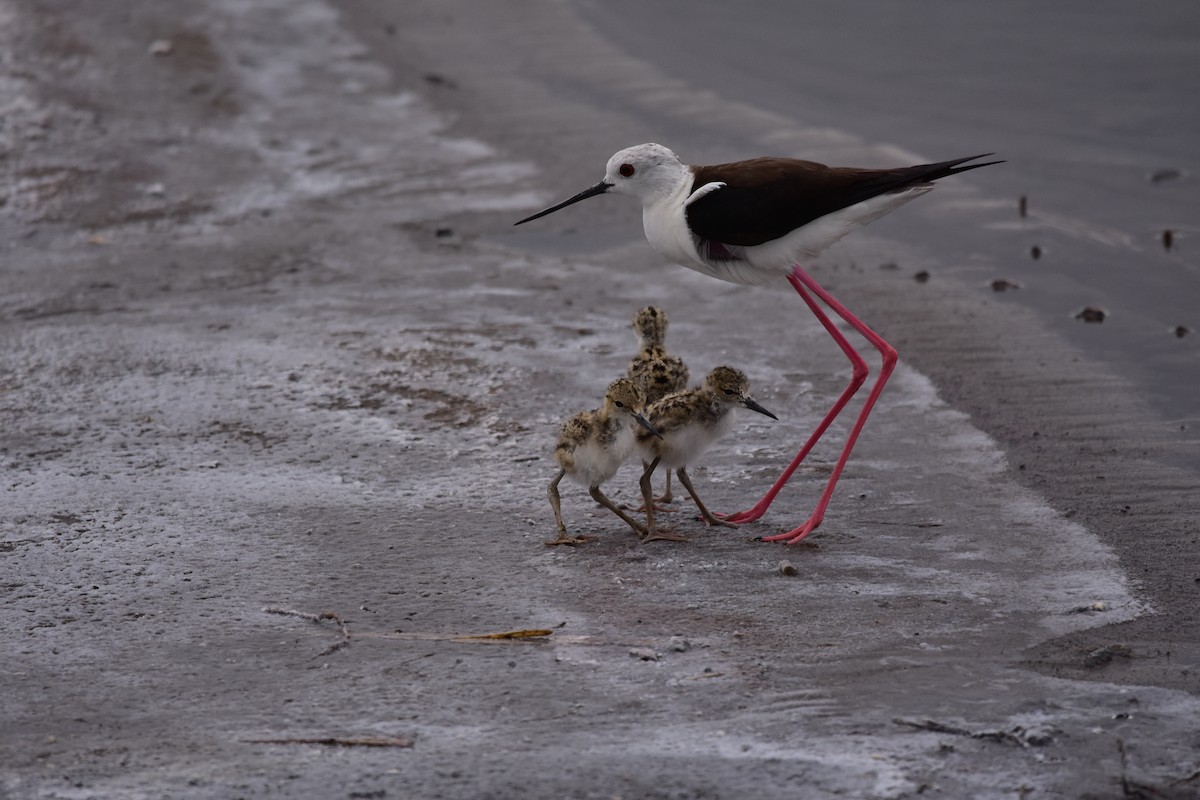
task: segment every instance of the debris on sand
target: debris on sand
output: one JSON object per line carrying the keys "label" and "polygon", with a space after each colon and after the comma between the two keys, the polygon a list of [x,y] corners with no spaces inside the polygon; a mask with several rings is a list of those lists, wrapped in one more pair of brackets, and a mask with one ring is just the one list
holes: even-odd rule
{"label": "debris on sand", "polygon": [[1112,644],[1090,651],[1082,660],[1083,667],[1095,668],[1107,665],[1113,661],[1114,657],[1131,657],[1132,651],[1130,646],[1123,644]]}
{"label": "debris on sand", "polygon": [[424,79],[429,85],[443,88],[454,89],[458,88],[457,82],[441,74],[431,72],[424,75]]}
{"label": "debris on sand", "polygon": [[660,656],[653,648],[645,647],[638,647],[629,649],[629,656],[645,661],[660,661]]}
{"label": "debris on sand", "polygon": [[992,280],[990,284],[991,289],[996,292],[1001,292],[1013,289],[1020,289],[1022,285],[1016,282],[1001,278]]}
{"label": "debris on sand", "polygon": [[895,724],[931,732],[964,736],[976,739],[997,741],[1001,743],[1014,744],[1024,747],[1049,745],[1053,740],[1053,729],[1041,726],[1030,727],[1016,726],[1010,730],[988,730],[976,731],[931,720],[912,720],[901,718],[893,718]]}
{"label": "debris on sand", "polygon": [[295,617],[319,624],[324,621],[335,621],[340,628],[341,638],[316,655],[316,658],[331,654],[349,645],[351,637],[346,621],[337,613],[330,611],[326,611],[319,614],[313,614],[296,610],[277,607],[266,607],[262,610],[266,613]]}
{"label": "debris on sand", "polygon": [[[519,642],[541,642],[554,633],[549,629],[528,629],[486,634],[465,634],[418,632],[397,629],[389,632],[361,631],[356,633],[357,638],[368,638],[391,639],[406,641],[474,643],[500,645]],[[575,641],[587,640],[587,637],[573,637]]]}
{"label": "debris on sand", "polygon": [[1107,604],[1103,601],[1096,601],[1086,605],[1077,606],[1068,613],[1082,613],[1105,612],[1109,610]]}
{"label": "debris on sand", "polygon": [[463,635],[452,637],[456,640],[494,640],[501,639],[506,640],[532,638],[541,638],[551,636],[553,631],[549,629],[523,629],[489,634]]}
{"label": "debris on sand", "polygon": [[414,746],[415,740],[411,737],[288,737],[286,738],[250,739],[244,741],[257,744],[309,744],[333,746],[388,747],[410,748]]}
{"label": "debris on sand", "polygon": [[1157,170],[1150,174],[1149,179],[1151,183],[1159,183],[1172,180],[1176,180],[1184,176],[1181,170],[1173,168],[1165,168]]}
{"label": "debris on sand", "polygon": [[914,274],[914,279],[919,283],[926,283],[930,278],[930,274],[928,270],[922,270]]}
{"label": "debris on sand", "polygon": [[1087,323],[1101,323],[1107,318],[1107,313],[1104,309],[1097,306],[1086,306],[1080,310],[1073,316],[1077,319]]}

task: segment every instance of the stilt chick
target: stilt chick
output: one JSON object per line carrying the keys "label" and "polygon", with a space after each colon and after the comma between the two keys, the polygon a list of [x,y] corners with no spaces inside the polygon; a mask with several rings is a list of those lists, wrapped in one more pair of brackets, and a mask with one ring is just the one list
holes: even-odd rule
{"label": "stilt chick", "polygon": [[[682,359],[667,352],[665,345],[665,337],[669,321],[666,311],[654,306],[648,306],[638,311],[633,320],[632,327],[640,338],[640,353],[629,363],[628,376],[636,382],[645,393],[647,408],[663,397],[686,389],[690,375],[687,367]],[[673,500],[671,488],[671,471],[667,468],[665,489],[661,496],[654,498],[654,502],[669,503]]]}
{"label": "stilt chick", "polygon": [[586,536],[571,537],[567,533],[561,512],[558,485],[565,474],[588,488],[592,498],[619,516],[642,538],[648,530],[615,506],[599,487],[611,478],[634,451],[636,443],[633,425],[638,424],[644,428],[648,437],[654,438],[657,434],[643,415],[644,393],[631,379],[620,378],[608,386],[602,407],[598,410],[582,412],[566,422],[560,432],[555,449],[555,458],[561,469],[548,488],[549,500],[555,514],[559,538],[544,542],[549,546],[564,544],[580,544],[595,538]]}
{"label": "stilt chick", "polygon": [[648,532],[643,541],[658,539],[685,541],[683,536],[658,530],[655,525],[650,483],[653,472],[660,464],[668,469],[674,469],[708,525],[737,526],[714,517],[698,496],[685,469],[733,426],[734,408],[744,407],[773,418],[778,418],[750,397],[748,378],[740,371],[728,366],[720,366],[710,372],[701,387],[670,395],[658,401],[647,409],[648,423],[660,433],[659,438],[638,432],[638,444],[643,461],[647,463],[640,484],[646,508]]}

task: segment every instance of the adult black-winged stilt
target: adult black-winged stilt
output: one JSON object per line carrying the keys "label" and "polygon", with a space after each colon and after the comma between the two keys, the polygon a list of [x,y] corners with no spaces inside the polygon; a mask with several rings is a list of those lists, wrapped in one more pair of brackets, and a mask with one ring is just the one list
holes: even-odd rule
{"label": "adult black-winged stilt", "polygon": [[822,310],[814,295],[859,332],[882,354],[882,365],[812,515],[798,528],[763,540],[797,543],[820,525],[836,485],[867,418],[896,363],[898,352],[829,294],[798,263],[812,257],[847,234],[931,190],[936,179],[1000,162],[967,164],[984,155],[894,169],[831,167],[810,161],[768,157],[711,166],[687,166],[668,148],[651,142],[621,150],[608,160],[604,180],[572,197],[515,224],[528,222],[590,197],[609,192],[633,195],[642,201],[644,232],[651,246],[666,258],[719,279],[744,284],[760,284],[780,276],[786,277],[850,360],[853,369],[851,381],[787,468],[759,502],[748,510],[725,517],[735,523],[759,519],[821,436],[870,374],[866,363]]}

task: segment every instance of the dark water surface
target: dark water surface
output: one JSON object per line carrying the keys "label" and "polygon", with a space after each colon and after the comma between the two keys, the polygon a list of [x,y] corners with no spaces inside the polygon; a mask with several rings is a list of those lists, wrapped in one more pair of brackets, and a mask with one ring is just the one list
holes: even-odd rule
{"label": "dark water surface", "polygon": [[[837,129],[937,160],[993,150],[1009,163],[987,170],[986,189],[1001,205],[991,228],[962,230],[910,213],[881,221],[890,236],[926,245],[948,264],[976,265],[981,284],[999,277],[1022,284],[1004,297],[1038,311],[1050,327],[1092,357],[1133,382],[1163,419],[1154,423],[1200,443],[1200,325],[1200,102],[1200,4],[1185,1],[1142,5],[1122,3],[966,3],[943,0],[918,4],[879,4],[856,0],[832,2],[677,0],[648,4],[628,0],[580,1],[577,9],[596,29],[635,56],[682,80],[813,126]],[[1074,317],[1085,306],[1099,306],[1109,314],[1103,324],[1085,324]],[[740,151],[731,143],[727,160],[760,154]],[[1028,197],[1028,217],[1017,215],[1020,196]],[[1172,247],[1163,247],[1165,230],[1172,230]],[[1177,336],[1179,325],[1193,333]]]}

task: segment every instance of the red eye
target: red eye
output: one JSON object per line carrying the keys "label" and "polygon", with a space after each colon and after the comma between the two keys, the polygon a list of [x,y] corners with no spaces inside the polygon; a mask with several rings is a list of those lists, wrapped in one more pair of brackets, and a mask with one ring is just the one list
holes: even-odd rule
{"label": "red eye", "polygon": [[619,174],[624,177],[628,178],[634,176],[636,169],[630,164],[626,163],[621,165],[619,169]]}

